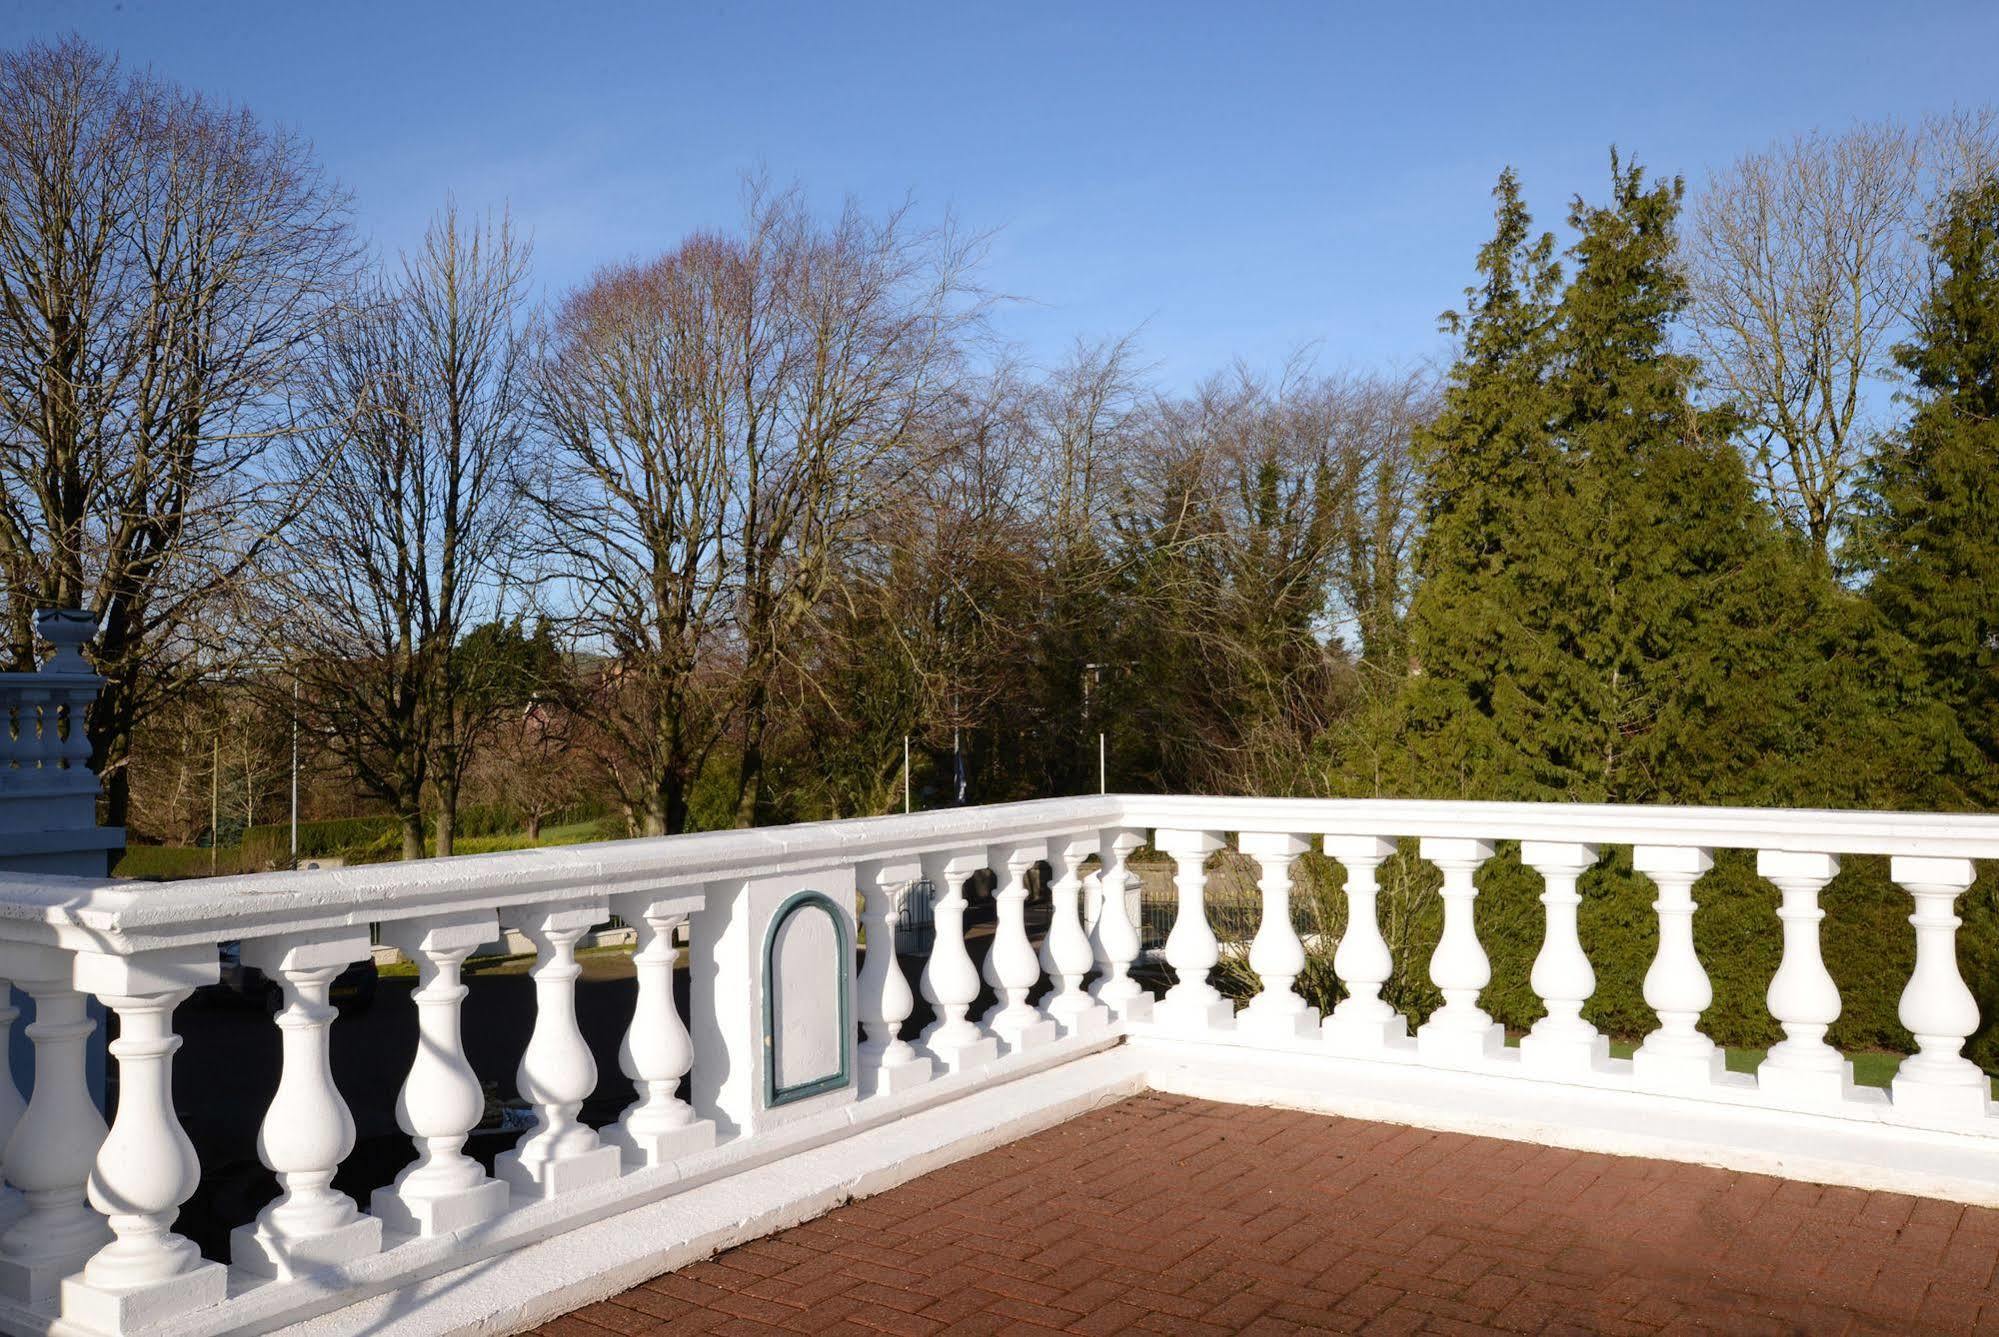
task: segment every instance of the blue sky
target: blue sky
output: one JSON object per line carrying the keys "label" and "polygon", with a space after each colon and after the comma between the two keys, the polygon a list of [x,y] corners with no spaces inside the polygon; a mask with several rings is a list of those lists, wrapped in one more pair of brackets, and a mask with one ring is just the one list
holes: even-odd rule
{"label": "blue sky", "polygon": [[1745,149],[1796,131],[1998,100],[1999,5],[1981,4],[1464,5],[771,3],[204,3],[200,0],[0,0],[0,42],[77,30],[138,63],[302,129],[356,196],[361,229],[387,249],[407,244],[448,191],[468,206],[508,204],[536,239],[538,277],[552,296],[607,262],[660,251],[689,229],[733,220],[743,171],[760,167],[832,208],[848,193],[876,209],[913,195],[921,208],[997,231],[985,280],[1031,302],[1011,307],[1001,325],[1037,361],[1058,359],[1071,341],[1142,329],[1141,342],[1162,384],[1181,388],[1236,359],[1270,370],[1307,345],[1322,368],[1411,366],[1444,352],[1434,317],[1456,299],[1489,222],[1487,191],[1503,164],[1517,165],[1539,217],[1554,223],[1574,191],[1601,192],[1611,142],[1691,181]]}

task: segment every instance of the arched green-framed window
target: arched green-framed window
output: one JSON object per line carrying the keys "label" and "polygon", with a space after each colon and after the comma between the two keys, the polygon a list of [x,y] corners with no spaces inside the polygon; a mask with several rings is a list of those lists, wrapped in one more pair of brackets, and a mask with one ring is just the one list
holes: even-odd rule
{"label": "arched green-framed window", "polygon": [[[822,892],[807,890],[795,893],[782,902],[768,923],[762,955],[762,1015],[764,1095],[766,1107],[774,1107],[846,1087],[851,1081],[854,1041],[850,999],[853,945],[847,922],[836,903]],[[832,1072],[784,1084],[780,1083],[778,953],[781,936],[800,914],[821,914],[831,927],[833,944],[833,981],[836,1004],[836,1066]]]}

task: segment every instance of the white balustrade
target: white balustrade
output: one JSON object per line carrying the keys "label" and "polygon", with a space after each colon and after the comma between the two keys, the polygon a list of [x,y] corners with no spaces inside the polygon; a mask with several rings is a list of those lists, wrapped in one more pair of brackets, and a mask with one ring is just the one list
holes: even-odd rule
{"label": "white balustrade", "polygon": [[1420,844],[1421,855],[1442,870],[1443,929],[1430,961],[1431,979],[1446,1000],[1417,1031],[1418,1049],[1424,1058],[1447,1065],[1465,1065],[1497,1055],[1504,1046],[1504,1031],[1478,1004],[1478,997],[1490,980],[1490,963],[1476,933],[1474,873],[1492,856],[1493,847],[1487,841],[1449,837],[1424,837]]}
{"label": "white balustrade", "polygon": [[1243,832],[1240,837],[1241,852],[1258,862],[1262,915],[1249,952],[1249,964],[1261,980],[1261,990],[1237,1016],[1237,1025],[1248,1031],[1272,1035],[1309,1036],[1319,1032],[1320,1016],[1293,987],[1306,962],[1304,947],[1291,920],[1291,863],[1310,847],[1306,839],[1287,833]]}
{"label": "white balustrade", "polygon": [[896,934],[903,899],[922,871],[919,859],[864,861],[857,871],[857,882],[864,899],[865,957],[857,984],[857,1004],[865,1036],[857,1051],[864,1094],[890,1094],[920,1086],[935,1075],[932,1059],[918,1052],[899,1032],[914,1008],[914,998],[897,955]]}
{"label": "white balustrade", "polygon": [[1696,950],[1692,924],[1697,906],[1691,888],[1714,864],[1710,850],[1698,847],[1638,845],[1633,850],[1633,868],[1651,880],[1659,892],[1651,907],[1659,919],[1659,943],[1643,982],[1643,998],[1658,1016],[1660,1025],[1646,1036],[1632,1058],[1634,1079],[1641,1085],[1660,1090],[1698,1091],[1724,1081],[1725,1055],[1698,1027],[1700,1016],[1712,1002],[1712,989]]}
{"label": "white balustrade", "polygon": [[1578,877],[1595,864],[1598,852],[1594,845],[1574,842],[1526,841],[1521,845],[1522,861],[1541,875],[1544,881],[1545,934],[1531,971],[1530,983],[1547,1010],[1520,1041],[1520,1060],[1528,1071],[1555,1076],[1601,1069],[1609,1062],[1609,1040],[1581,1017],[1581,1009],[1595,990],[1595,976],[1578,933]]}
{"label": "white balustrade", "polygon": [[1155,846],[1173,860],[1175,867],[1176,915],[1165,944],[1165,956],[1177,979],[1153,1011],[1156,1022],[1176,1030],[1195,1033],[1232,1027],[1235,1009],[1209,981],[1209,974],[1219,959],[1219,946],[1205,911],[1205,867],[1208,857],[1223,846],[1215,832],[1199,830],[1159,830]]}
{"label": "white balustrade", "polygon": [[197,950],[126,956],[79,952],[74,963],[74,984],[95,996],[116,1015],[119,1036],[108,1047],[119,1068],[116,1116],[99,1149],[88,1182],[88,1200],[107,1220],[113,1238],[90,1257],[80,1273],[65,1277],[59,1286],[62,1318],[104,1333],[122,1333],[221,1302],[227,1291],[227,1269],[203,1259],[194,1244],[171,1230],[180,1208],[199,1184],[199,1162],[173,1108],[172,1057],[182,1044],[173,1027],[173,1011],[197,985],[215,982],[220,970],[213,946]]}
{"label": "white balustrade", "polygon": [[920,1049],[949,1072],[965,1071],[998,1058],[998,1041],[967,1016],[979,996],[980,975],[969,953],[963,929],[967,903],[963,888],[968,879],[986,866],[984,851],[936,851],[921,855],[923,874],[933,887],[933,948],[919,979],[921,991],[934,1010],[935,1019],[919,1036]]}
{"label": "white balustrade", "polygon": [[1051,1042],[1059,1036],[1059,1027],[1044,1017],[1027,999],[1041,976],[1040,959],[1026,931],[1027,875],[1047,854],[1045,841],[999,843],[989,848],[988,865],[1001,880],[996,895],[998,923],[986,965],[986,978],[999,996],[983,1020],[1008,1052],[1018,1052]]}
{"label": "white balustrade", "polygon": [[1098,849],[1097,835],[1055,841],[1049,852],[1056,873],[1051,888],[1052,914],[1045,942],[1054,984],[1043,1004],[1044,1015],[1067,1035],[1098,1035],[1109,1029],[1110,1011],[1085,990],[1083,982],[1095,960],[1080,918],[1081,864]]}
{"label": "white balustrade", "polygon": [[577,1023],[575,1005],[576,982],[581,972],[574,955],[578,939],[608,916],[608,905],[585,903],[530,908],[514,922],[536,948],[536,962],[531,971],[536,993],[536,1022],[515,1076],[519,1093],[534,1109],[537,1121],[514,1148],[496,1157],[495,1176],[526,1197],[553,1197],[617,1177],[621,1170],[621,1151],[602,1142],[597,1133],[577,1118],[582,1102],[596,1089],[596,1063]]}
{"label": "white balustrade", "polygon": [[[0,1330],[97,1334],[271,1330],[384,1291],[417,1310],[448,1289],[453,1323],[517,1323],[523,1286],[573,1285],[517,1251],[655,1202],[694,1174],[730,1195],[729,1175],[791,1176],[790,1155],[846,1175],[839,1142],[862,1128],[911,1138],[910,1174],[967,1135],[961,1112],[1054,1111],[1150,1080],[1228,1096],[1231,1083],[1270,1083],[1244,1099],[1333,1090],[1359,1108],[1488,1113],[1564,1143],[1630,1133],[1696,1140],[1701,1158],[1764,1165],[1774,1149],[1832,1180],[1986,1197],[1999,1182],[1999,1127],[1985,1074],[1965,1055],[1980,1012],[1957,958],[1958,911],[1981,858],[1999,858],[1999,818],[1512,805],[1104,796],[792,828],[139,888],[106,880],[0,877],[0,970],[33,1005],[34,1080],[25,1106],[0,1082],[1,1167],[19,1219],[0,1223]],[[172,1229],[200,1174],[173,1105],[174,1007],[217,973],[215,946],[226,939],[281,986],[283,1068],[257,1143],[283,1192],[232,1234],[233,1274]],[[360,927],[371,920],[417,963],[418,1038],[396,1107],[416,1157],[362,1214],[332,1185],[355,1134],[330,1062],[332,980],[368,949]],[[1850,1086],[1845,1061],[1824,1042],[1841,1004],[1821,956],[1819,898],[1844,853],[1886,855],[1913,904],[1915,958],[1898,1013],[1916,1039],[1887,1096]],[[1785,1033],[1756,1078],[1730,1075],[1700,1022],[1714,995],[1694,944],[1695,887],[1719,849],[1759,849],[1758,870],[1780,888],[1784,956],[1767,998]],[[536,1014],[516,1079],[537,1120],[491,1179],[464,1150],[487,1102],[465,1055],[463,963],[505,920],[534,941]],[[1577,881],[1603,851],[1623,845],[1655,888],[1659,938],[1643,991],[1659,1020],[1628,1066],[1605,1061],[1606,1039],[1582,1018],[1596,983],[1584,946]],[[1492,971],[1478,937],[1476,873],[1503,839],[1542,877],[1545,927],[1531,982],[1547,1008],[1510,1063],[1479,1000]],[[577,941],[612,908],[634,929],[636,990],[618,1061],[635,1097],[601,1137],[578,1117],[599,1075],[577,1024]],[[1443,932],[1428,969],[1445,1002],[1414,1039],[1386,997],[1409,907],[1384,902],[1379,876],[1400,834],[1442,871]],[[1332,959],[1345,993],[1307,1046],[1313,1012],[1296,985],[1307,955],[1291,922],[1292,872],[1308,841],[1310,831],[1346,870],[1347,925]],[[1248,956],[1264,987],[1237,1019],[1208,976],[1220,952],[1205,910],[1205,867],[1225,830],[1256,863],[1263,914]],[[1178,912],[1166,948],[1174,988],[1155,1006],[1130,975],[1141,946],[1125,894],[1144,831],[1173,862]],[[920,981],[937,1019],[910,1045],[911,984],[895,951],[900,896],[921,875],[935,886],[936,941]],[[998,874],[992,1034],[972,1020],[980,979],[964,937],[965,879],[990,865]],[[60,693],[31,708],[35,802],[70,800],[42,781],[78,767]],[[117,1108],[108,1131],[86,1087],[92,995],[116,1013]],[[1043,1008],[1028,1004],[1042,974],[1024,915],[1029,871],[1044,856],[1053,866]],[[1072,1069],[1066,1044],[1023,1063],[1005,1059],[1063,1031],[1118,1037],[1114,1014],[1135,1049]],[[603,1265],[623,1269],[682,1243],[656,1212]],[[1098,912],[1081,914],[1082,865],[1100,855]],[[686,1007],[675,994],[681,928],[690,931]],[[854,975],[856,893],[868,952]],[[937,1063],[953,1079],[910,1086]],[[507,1298],[478,1312],[482,1287]]]}
{"label": "white balustrade", "polygon": [[1836,1105],[1853,1093],[1851,1065],[1822,1038],[1842,1010],[1838,991],[1821,955],[1819,893],[1838,872],[1840,860],[1831,854],[1765,849],[1758,854],[1757,873],[1777,886],[1783,896],[1777,913],[1783,928],[1783,956],[1767,990],[1766,1003],[1787,1037],[1771,1048],[1756,1074],[1763,1092],[1782,1102],[1813,1106]]}
{"label": "white balustrade", "polygon": [[34,1001],[35,1017],[25,1030],[34,1048],[35,1076],[31,1098],[4,1145],[4,1177],[21,1193],[23,1214],[0,1235],[0,1295],[25,1304],[40,1304],[55,1296],[62,1278],[78,1270],[110,1237],[106,1221],[86,1200],[87,1181],[107,1130],[86,1083],[86,1049],[96,1024],[88,1015],[86,997],[73,988],[70,953],[49,948],[0,948],[18,987]]}
{"label": "white balustrade", "polygon": [[1959,969],[1955,935],[1962,922],[1955,912],[1955,900],[1975,882],[1976,869],[1969,859],[1898,856],[1891,860],[1891,875],[1916,901],[1910,921],[1916,936],[1916,966],[1899,1000],[1898,1019],[1916,1038],[1919,1052],[1904,1059],[1891,1083],[1895,1108],[1914,1117],[1953,1123],[1980,1123],[1991,1113],[1991,1079],[1962,1053],[1964,1043],[1979,1024],[1979,1008]]}
{"label": "white balustrade", "polygon": [[661,1165],[713,1147],[717,1138],[714,1121],[702,1118],[677,1094],[680,1081],[693,1067],[693,1045],[674,998],[674,975],[679,953],[675,936],[704,899],[698,891],[662,892],[648,891],[612,899],[612,908],[635,932],[633,961],[637,987],[632,1017],[620,1047],[620,1069],[633,1084],[637,1099],[623,1111],[617,1123],[603,1132],[603,1141],[618,1148],[626,1165],[635,1168]]}
{"label": "white balustrade", "polygon": [[1092,994],[1117,1018],[1138,1021],[1151,1019],[1152,996],[1128,974],[1142,946],[1137,926],[1132,921],[1127,898],[1132,880],[1128,857],[1143,844],[1143,833],[1123,828],[1108,828],[1099,833],[1099,911],[1093,935],[1094,952],[1101,976],[1091,987]]}
{"label": "white balustrade", "polygon": [[397,1097],[396,1112],[399,1126],[414,1142],[419,1158],[401,1172],[392,1185],[374,1191],[370,1211],[397,1233],[427,1235],[454,1233],[489,1219],[508,1208],[508,1185],[487,1177],[481,1165],[462,1149],[484,1114],[484,1092],[464,1053],[461,1028],[462,1003],[468,992],[461,980],[461,968],[469,953],[498,936],[497,918],[489,911],[432,919],[401,921],[384,926],[383,939],[417,963],[420,978],[413,997],[417,1006],[419,1035],[411,1066]]}
{"label": "white balustrade", "polygon": [[278,1088],[260,1128],[257,1148],[263,1164],[278,1176],[282,1193],[251,1224],[236,1228],[231,1237],[232,1263],[250,1273],[280,1278],[365,1256],[381,1248],[382,1221],[359,1213],[350,1197],[330,1187],[339,1165],[353,1149],[356,1134],[352,1117],[333,1080],[328,1033],[337,1012],[328,999],[333,980],[349,965],[370,955],[370,944],[365,931],[283,935],[242,944],[241,960],[281,986],[284,1006],[275,1019],[282,1036],[282,1069]]}
{"label": "white balustrade", "polygon": [[1322,1033],[1328,1045],[1341,1052],[1372,1054],[1406,1039],[1407,1020],[1380,996],[1395,964],[1379,923],[1377,870],[1397,852],[1395,842],[1375,837],[1328,834],[1323,843],[1325,855],[1338,861],[1347,870],[1344,891],[1347,908],[1346,926],[1334,955],[1334,971],[1347,992],[1323,1023]]}

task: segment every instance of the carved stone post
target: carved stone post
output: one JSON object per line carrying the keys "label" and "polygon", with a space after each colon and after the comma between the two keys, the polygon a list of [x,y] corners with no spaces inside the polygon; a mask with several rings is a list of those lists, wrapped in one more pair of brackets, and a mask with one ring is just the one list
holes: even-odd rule
{"label": "carved stone post", "polygon": [[605,905],[564,905],[527,908],[514,923],[536,945],[537,959],[533,969],[537,1007],[535,1025],[515,1078],[519,1093],[534,1107],[537,1123],[514,1148],[496,1157],[495,1175],[525,1197],[550,1197],[614,1178],[622,1172],[619,1148],[602,1144],[596,1132],[577,1118],[582,1102],[594,1091],[598,1077],[595,1061],[576,1021],[575,990],[580,971],[574,956],[577,940],[609,914]]}
{"label": "carved stone post", "polygon": [[1431,977],[1446,1001],[1417,1031],[1418,1050],[1427,1058],[1447,1064],[1466,1065],[1497,1055],[1504,1046],[1504,1030],[1479,1006],[1478,997],[1490,980],[1490,963],[1477,935],[1475,915],[1475,871],[1492,857],[1493,845],[1481,840],[1426,837],[1421,842],[1422,856],[1442,869],[1443,932],[1430,961]]}
{"label": "carved stone post", "polygon": [[929,1057],[918,1053],[899,1032],[913,1009],[914,999],[896,952],[896,929],[902,899],[922,872],[917,858],[865,862],[857,870],[857,884],[864,898],[865,957],[857,983],[857,1004],[866,1037],[856,1049],[862,1095],[892,1094],[931,1080],[935,1070]]}
{"label": "carved stone post", "polygon": [[1110,1012],[1084,989],[1083,980],[1095,960],[1080,918],[1080,865],[1097,848],[1098,838],[1093,835],[1056,841],[1050,851],[1056,875],[1051,890],[1053,912],[1046,939],[1046,952],[1053,970],[1055,985],[1043,1003],[1044,1014],[1068,1035],[1101,1033],[1109,1028]]}
{"label": "carved stone post", "polygon": [[1211,985],[1208,976],[1219,959],[1219,947],[1205,911],[1205,866],[1207,858],[1223,844],[1216,833],[1199,830],[1160,830],[1156,835],[1157,847],[1174,860],[1177,901],[1175,918],[1165,945],[1165,957],[1177,980],[1154,1009],[1155,1022],[1181,1031],[1195,1033],[1230,1028],[1234,1023],[1234,1006]]}
{"label": "carved stone post", "polygon": [[1370,1054],[1407,1039],[1407,1020],[1380,996],[1393,971],[1393,959],[1379,925],[1377,869],[1397,852],[1395,842],[1371,836],[1329,834],[1324,837],[1325,855],[1340,862],[1346,870],[1345,895],[1348,910],[1346,927],[1335,953],[1334,968],[1347,993],[1323,1024],[1322,1033],[1329,1047],[1343,1053]]}
{"label": "carved stone post", "polygon": [[370,1209],[390,1229],[405,1234],[434,1235],[465,1229],[508,1209],[508,1185],[487,1177],[481,1164],[464,1153],[464,1144],[485,1113],[484,1092],[464,1053],[460,1015],[467,990],[459,975],[466,956],[498,935],[497,917],[490,911],[442,918],[392,922],[384,926],[383,938],[417,963],[420,983],[413,997],[418,1009],[419,1037],[411,1067],[399,1093],[396,1108],[398,1124],[414,1141],[419,1158],[403,1170],[392,1185],[374,1191]]}
{"label": "carved stone post", "polygon": [[252,1223],[232,1231],[231,1248],[234,1265],[260,1276],[285,1277],[372,1254],[381,1248],[382,1221],[359,1213],[350,1197],[330,1187],[339,1165],[352,1150],[356,1136],[352,1117],[332,1078],[328,1032],[337,1012],[328,999],[332,982],[349,964],[367,956],[371,948],[365,932],[347,932],[288,935],[244,943],[242,960],[282,986],[284,1007],[275,1020],[284,1040],[280,1083],[258,1134],[259,1159],[278,1176],[282,1192]]}
{"label": "carved stone post", "polygon": [[638,1099],[623,1112],[617,1124],[604,1132],[604,1141],[619,1148],[628,1168],[663,1164],[714,1147],[717,1128],[712,1120],[698,1118],[691,1105],[678,1096],[679,1081],[693,1068],[692,1040],[676,1006],[673,984],[678,951],[675,933],[704,902],[699,888],[689,891],[635,893],[612,900],[613,908],[636,932],[634,967],[638,983],[633,1015],[620,1049],[620,1070],[633,1083]]}
{"label": "carved stone post", "polygon": [[1248,963],[1261,979],[1262,989],[1236,1018],[1239,1027],[1261,1033],[1297,1037],[1317,1034],[1321,1017],[1293,987],[1306,962],[1303,945],[1291,921],[1291,863],[1309,847],[1305,838],[1286,833],[1244,832],[1240,838],[1242,852],[1257,861],[1262,902],[1259,927],[1251,946]]}
{"label": "carved stone post", "polygon": [[935,1011],[935,1020],[918,1036],[918,1046],[948,1072],[960,1072],[997,1059],[998,1041],[967,1014],[979,995],[980,975],[970,956],[963,931],[967,901],[963,891],[964,882],[986,866],[984,850],[927,851],[920,857],[923,874],[932,885],[935,932],[931,954],[920,976],[920,989]]}

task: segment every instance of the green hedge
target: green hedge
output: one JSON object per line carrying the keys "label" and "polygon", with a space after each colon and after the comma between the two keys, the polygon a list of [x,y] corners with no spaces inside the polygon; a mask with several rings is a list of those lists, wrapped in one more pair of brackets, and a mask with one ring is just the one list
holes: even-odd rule
{"label": "green hedge", "polygon": [[[298,825],[298,856],[303,859],[340,855],[353,848],[370,845],[385,838],[399,839],[400,823],[394,816],[367,816],[304,822]],[[241,846],[243,867],[250,869],[259,869],[290,860],[290,823],[255,825],[245,830]]]}
{"label": "green hedge", "polygon": [[[1842,1012],[1826,1039],[1842,1051],[1913,1051],[1913,1039],[1896,1018],[1899,999],[1914,966],[1913,901],[1889,879],[1886,857],[1844,858],[1840,874],[1821,895],[1823,956],[1842,996]],[[1765,1003],[1765,993],[1783,953],[1777,890],[1755,874],[1753,852],[1720,851],[1714,868],[1694,887],[1696,946],[1713,988],[1713,1003],[1703,1016],[1701,1029],[1720,1045],[1739,1048],[1763,1048],[1783,1038]],[[1597,981],[1583,1015],[1609,1035],[1637,1040],[1658,1024],[1643,998],[1643,979],[1657,946],[1656,888],[1631,868],[1629,849],[1616,849],[1580,880],[1579,934]],[[1540,876],[1520,863],[1517,844],[1505,843],[1477,875],[1476,928],[1492,965],[1492,981],[1480,997],[1484,1008],[1510,1029],[1525,1030],[1545,1012],[1529,981],[1544,929]],[[1383,996],[1419,1023],[1442,1002],[1428,978],[1428,960],[1441,932],[1440,874],[1407,843],[1380,871],[1381,913],[1397,964]],[[1978,1001],[1982,1019],[1965,1052],[1988,1071],[1999,1072],[1999,868],[1982,863],[1978,882],[1958,901],[1960,970]],[[1344,870],[1312,853],[1295,869],[1294,915],[1302,932],[1321,934],[1297,986],[1322,1011],[1344,996],[1331,967],[1332,950],[1345,926]],[[1218,972],[1217,984],[1238,999],[1253,995],[1259,983],[1238,954]]]}

